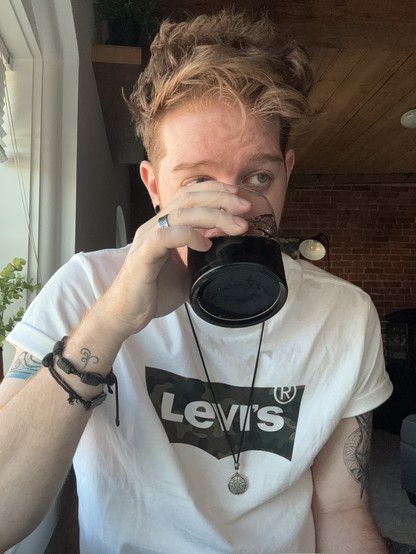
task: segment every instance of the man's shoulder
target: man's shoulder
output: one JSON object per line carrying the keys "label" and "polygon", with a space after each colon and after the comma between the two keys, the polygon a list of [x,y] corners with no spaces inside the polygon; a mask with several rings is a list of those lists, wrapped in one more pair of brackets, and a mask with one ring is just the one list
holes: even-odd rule
{"label": "man's shoulder", "polygon": [[130,245],[120,248],[109,248],[92,251],[81,251],[74,255],[74,259],[79,259],[87,261],[91,263],[122,263],[127,255]]}
{"label": "man's shoulder", "polygon": [[284,257],[285,270],[289,275],[302,280],[306,284],[321,284],[325,286],[350,289],[357,292],[360,291],[364,294],[366,294],[359,286],[347,280],[317,266],[312,263],[305,260],[293,259],[287,256]]}
{"label": "man's shoulder", "polygon": [[338,306],[339,309],[351,308],[360,306],[367,310],[372,303],[370,295],[357,285],[320,268],[309,262],[303,260],[285,259],[285,265],[286,275],[288,282],[288,288],[299,300],[307,298],[312,302],[322,305],[327,305]]}
{"label": "man's shoulder", "polygon": [[110,272],[118,272],[124,262],[129,250],[130,245],[122,248],[110,248],[87,252],[81,251],[74,255],[70,262],[71,263],[78,263],[88,272],[92,270],[95,273],[99,273],[103,271]]}

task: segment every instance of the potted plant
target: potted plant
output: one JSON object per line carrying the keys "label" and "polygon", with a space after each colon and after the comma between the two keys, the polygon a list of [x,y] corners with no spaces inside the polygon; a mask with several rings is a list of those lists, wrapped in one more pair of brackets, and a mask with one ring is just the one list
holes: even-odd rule
{"label": "potted plant", "polygon": [[155,14],[154,0],[94,0],[94,8],[95,14],[98,20],[107,24],[108,28],[108,35],[107,44],[130,46],[148,46],[159,28],[159,21]]}
{"label": "potted plant", "polygon": [[6,265],[0,273],[0,382],[3,378],[3,349],[6,336],[13,328],[16,323],[21,320],[25,310],[21,306],[14,313],[6,315],[6,309],[24,296],[22,292],[27,291],[33,292],[40,290],[40,284],[34,284],[30,281],[26,281],[22,274],[23,268],[26,262],[23,258],[14,258],[11,262]]}

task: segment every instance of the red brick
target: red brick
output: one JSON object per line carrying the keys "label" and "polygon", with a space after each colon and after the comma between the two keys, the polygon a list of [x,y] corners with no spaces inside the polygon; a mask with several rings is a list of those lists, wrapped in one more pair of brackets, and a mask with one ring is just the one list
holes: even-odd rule
{"label": "red brick", "polygon": [[[416,305],[416,187],[412,185],[408,186],[370,185],[328,185],[317,190],[312,186],[304,186],[289,190],[285,212],[282,219],[282,227],[285,236],[310,236],[322,231],[330,238],[330,251],[332,272],[361,286],[370,294],[381,316],[390,312]],[[320,265],[325,268],[325,259]]]}

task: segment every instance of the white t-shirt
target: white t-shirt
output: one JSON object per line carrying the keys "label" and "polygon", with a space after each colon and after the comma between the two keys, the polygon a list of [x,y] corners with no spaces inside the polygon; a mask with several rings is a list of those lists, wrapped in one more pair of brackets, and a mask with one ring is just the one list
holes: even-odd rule
{"label": "white t-shirt", "polygon": [[[120,385],[121,427],[114,425],[115,403],[111,396],[94,411],[82,437],[74,459],[80,504],[81,553],[86,554],[180,553],[185,554],[315,552],[315,537],[311,508],[312,482],[310,468],[315,458],[342,418],[355,416],[373,409],[389,398],[392,388],[384,367],[378,317],[369,296],[356,287],[313,266],[283,256],[289,292],[285,307],[266,323],[250,413],[248,417],[240,459],[242,472],[249,482],[248,491],[238,496],[230,493],[226,484],[234,472],[234,462],[218,418],[184,306],[168,316],[153,320],[144,330],[125,341],[113,366]],[[126,249],[76,255],[50,281],[30,307],[23,320],[8,337],[10,341],[41,359],[64,334],[77,325],[83,312],[109,287],[125,257]],[[245,416],[260,333],[260,325],[241,329],[228,329],[205,323],[190,310],[218,402],[232,443],[238,443]]]}

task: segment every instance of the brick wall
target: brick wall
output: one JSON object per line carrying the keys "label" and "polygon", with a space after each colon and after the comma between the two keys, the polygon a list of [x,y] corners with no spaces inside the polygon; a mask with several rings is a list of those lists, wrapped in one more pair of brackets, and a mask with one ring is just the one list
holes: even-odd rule
{"label": "brick wall", "polygon": [[[356,284],[370,294],[382,319],[385,314],[405,308],[416,308],[416,185],[344,185],[312,187],[298,185],[288,191],[286,206],[281,223],[281,229],[283,237],[307,237],[322,232],[328,236],[330,245],[331,272],[336,275]],[[326,259],[318,263],[325,268]]]}

